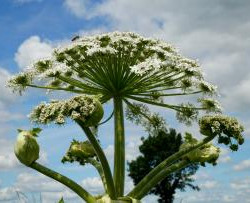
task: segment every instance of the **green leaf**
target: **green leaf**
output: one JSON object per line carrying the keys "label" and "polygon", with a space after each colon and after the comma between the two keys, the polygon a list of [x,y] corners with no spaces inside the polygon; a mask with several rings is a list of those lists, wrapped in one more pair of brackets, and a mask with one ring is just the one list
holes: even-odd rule
{"label": "green leaf", "polygon": [[17,130],[19,133],[23,131],[22,129],[17,129]]}
{"label": "green leaf", "polygon": [[38,135],[42,130],[41,128],[34,128],[29,132],[31,132],[33,136],[37,137]]}
{"label": "green leaf", "polygon": [[59,201],[58,203],[64,203],[64,201],[63,196]]}

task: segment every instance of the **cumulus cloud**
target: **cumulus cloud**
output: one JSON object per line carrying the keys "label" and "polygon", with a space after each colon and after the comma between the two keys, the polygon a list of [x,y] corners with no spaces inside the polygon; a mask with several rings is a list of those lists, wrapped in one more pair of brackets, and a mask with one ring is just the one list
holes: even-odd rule
{"label": "cumulus cloud", "polygon": [[[15,112],[11,112],[8,107],[9,107],[9,105],[14,103],[17,97],[10,89],[6,87],[6,84],[8,80],[11,76],[11,73],[5,69],[0,67],[0,90],[1,94],[0,99],[0,116],[1,114],[0,120],[0,124],[15,120],[18,120],[24,118],[24,115]],[[2,129],[6,128],[5,124],[0,131],[0,134]]]}
{"label": "cumulus cloud", "polygon": [[250,159],[246,159],[248,160],[244,160],[237,164],[233,166],[233,169],[236,171],[240,171],[250,169]]}
{"label": "cumulus cloud", "polygon": [[250,179],[248,176],[248,178],[235,181],[232,181],[230,184],[230,186],[234,189],[239,190],[246,189],[250,189]]}
{"label": "cumulus cloud", "polygon": [[[245,178],[235,180],[230,183],[230,186],[233,190],[236,198],[234,199],[241,202],[250,202],[250,178],[249,176],[247,177],[243,177]],[[234,202],[236,201],[231,201]]]}
{"label": "cumulus cloud", "polygon": [[200,184],[200,187],[204,189],[211,189],[217,187],[218,187],[219,183],[217,181],[213,180],[208,180]]}
{"label": "cumulus cloud", "polygon": [[209,174],[206,172],[199,170],[200,171],[196,171],[198,172],[192,176],[193,179],[198,180],[207,180],[211,178]]}
{"label": "cumulus cloud", "polygon": [[90,0],[65,0],[64,2],[64,6],[72,13],[76,16],[79,17],[86,17],[88,16],[88,12],[90,13],[89,7],[90,5]]}
{"label": "cumulus cloud", "polygon": [[[0,147],[1,145],[0,152],[0,171],[4,171],[13,169],[18,168],[23,168],[24,166],[19,162],[14,153],[13,146],[14,146],[14,142],[6,139],[0,138]],[[43,163],[47,163],[48,161],[46,152],[42,151],[41,150],[40,155],[39,162]]]}
{"label": "cumulus cloud", "polygon": [[44,58],[51,56],[52,50],[52,46],[49,42],[43,41],[41,40],[39,36],[31,36],[31,37],[25,40],[19,47],[15,55],[15,60],[20,68],[23,69],[27,68],[31,63],[39,59]]}
{"label": "cumulus cloud", "polygon": [[[0,200],[5,200],[5,201],[9,200],[13,200],[13,201],[17,199],[17,191],[21,194],[27,194],[25,195],[32,194],[41,193],[41,195],[43,202],[53,202],[58,201],[62,196],[66,200],[73,200],[73,202],[80,202],[79,196],[78,198],[77,195],[61,184],[43,175],[39,174],[35,174],[31,172],[26,172],[24,173],[20,173],[17,177],[17,179],[13,186],[9,187],[1,188],[0,191]],[[25,203],[28,200],[26,199]]]}
{"label": "cumulus cloud", "polygon": [[[140,148],[138,148],[141,143],[141,141],[136,141],[138,142],[127,142],[125,146],[126,152],[125,157],[126,161],[130,161],[136,159],[136,157],[140,154],[139,149]],[[113,145],[109,145],[104,151],[107,157],[107,158],[112,165],[113,162],[114,151],[114,147]]]}
{"label": "cumulus cloud", "polygon": [[0,147],[1,145],[0,152],[0,171],[3,170],[7,170],[12,169],[17,167],[21,167],[21,165],[15,156],[13,150],[13,143],[10,141],[4,139],[0,139]]}
{"label": "cumulus cloud", "polygon": [[63,185],[45,176],[40,174],[28,173],[21,173],[17,176],[17,180],[15,184],[14,183],[14,187],[24,192],[49,192],[47,191],[54,192],[63,190]]}
{"label": "cumulus cloud", "polygon": [[89,177],[85,179],[82,181],[82,185],[85,189],[86,187],[88,191],[96,195],[98,194],[102,194],[104,191],[102,182],[100,178],[98,177]]}
{"label": "cumulus cloud", "polygon": [[0,67],[0,90],[1,92],[0,103],[7,103],[11,101],[14,101],[16,97],[11,91],[10,89],[6,87],[6,83],[9,78],[10,80],[11,74],[12,73],[10,73],[5,69]]}
{"label": "cumulus cloud", "polygon": [[229,154],[230,152],[228,149],[224,148],[221,147],[220,150],[221,150],[219,160],[218,158],[218,163],[227,163],[231,161],[231,158]]}
{"label": "cumulus cloud", "polygon": [[17,192],[16,194],[17,190],[15,188],[11,187],[8,187],[4,188],[0,188],[0,201],[12,201],[17,200]]}

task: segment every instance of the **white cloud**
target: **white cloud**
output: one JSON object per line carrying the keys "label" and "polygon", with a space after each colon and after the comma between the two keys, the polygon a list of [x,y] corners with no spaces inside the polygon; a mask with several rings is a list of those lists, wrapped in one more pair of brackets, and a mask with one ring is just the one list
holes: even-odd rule
{"label": "white cloud", "polygon": [[96,194],[100,194],[104,192],[103,185],[101,179],[98,177],[89,177],[85,179],[82,182],[82,186],[88,190],[90,192],[96,195]]}
{"label": "white cloud", "polygon": [[216,187],[218,187],[219,183],[216,181],[212,180],[208,180],[200,184],[200,187],[203,189],[212,189]]}
{"label": "white cloud", "polygon": [[11,91],[10,89],[6,87],[6,82],[7,82],[9,78],[10,80],[11,74],[5,69],[0,67],[0,90],[1,92],[0,103],[7,103],[14,100],[16,97]]}
{"label": "white cloud", "polygon": [[67,202],[81,203],[82,201],[75,193],[68,189],[65,189],[60,192],[42,192],[42,202],[46,203],[57,202],[63,197],[64,201]]}
{"label": "white cloud", "polygon": [[229,93],[225,99],[225,104],[229,107],[233,107],[233,108],[238,110],[245,111],[249,110],[250,98],[249,90],[250,84],[250,75],[249,75],[244,79],[242,80],[232,88],[231,87],[230,95]]}
{"label": "white cloud", "polygon": [[[11,89],[6,87],[6,82],[7,84],[8,79],[10,79],[11,75],[6,69],[0,67],[0,90],[1,94],[0,99],[0,115],[1,115],[0,119],[0,123],[7,122],[9,121],[22,119],[25,116],[18,113],[14,113],[9,111],[8,109],[9,105],[14,103],[17,97],[11,90]],[[3,127],[4,129],[4,126]]]}
{"label": "white cloud", "polygon": [[0,115],[1,115],[0,119],[0,123],[3,122],[11,121],[13,120],[17,120],[25,118],[25,116],[21,114],[17,113],[8,112],[7,110],[1,108],[1,105],[0,108]]}
{"label": "white cloud", "polygon": [[88,11],[89,13],[89,9],[87,8],[89,5],[90,1],[88,0],[65,0],[64,2],[64,6],[71,12],[78,17],[86,17],[87,13]]}
{"label": "white cloud", "polygon": [[20,68],[23,69],[27,68],[31,63],[39,59],[48,57],[51,55],[53,48],[52,50],[52,46],[49,42],[43,41],[41,40],[39,36],[31,36],[31,37],[25,40],[19,47],[15,55],[15,60]]}
{"label": "white cloud", "polygon": [[231,157],[229,156],[222,156],[218,159],[218,163],[227,163],[231,161]]}
{"label": "white cloud", "polygon": [[[4,171],[9,170],[17,168],[23,168],[24,166],[19,162],[14,153],[14,143],[11,141],[4,139],[0,139],[0,147],[1,145],[0,152],[0,172],[1,170]],[[42,151],[40,153],[39,163],[47,163],[48,161],[46,152]]]}
{"label": "white cloud", "polygon": [[1,145],[0,152],[0,170],[7,170],[12,169],[18,167],[22,166],[21,165],[15,156],[13,149],[13,143],[4,139],[0,139],[0,147]]}
{"label": "white cloud", "polygon": [[63,185],[41,174],[33,173],[29,173],[22,173],[18,175],[16,183],[15,182],[14,187],[24,192],[55,192],[62,191],[64,187]]}
{"label": "white cloud", "polygon": [[[127,142],[125,146],[125,153],[126,151],[125,157],[126,161],[130,161],[136,159],[137,157],[140,153],[138,148],[142,141],[138,140],[139,136],[136,140]],[[113,145],[109,145],[106,149],[104,149],[105,154],[110,164],[112,165],[113,163],[114,157],[113,159],[114,153],[114,147]]]}
{"label": "white cloud", "polygon": [[230,183],[230,185],[232,188],[237,190],[250,189],[250,178],[248,177],[249,178],[245,178],[241,180],[233,181]]}
{"label": "white cloud", "polygon": [[102,26],[94,29],[88,30],[81,30],[77,33],[79,33],[79,35],[83,36],[87,36],[99,34],[105,33],[109,30],[105,27]]}
{"label": "white cloud", "polygon": [[[28,198],[28,194],[32,194],[41,193],[42,200],[46,203],[59,201],[58,200],[62,197],[66,200],[72,200],[72,202],[81,202],[79,197],[73,192],[58,182],[55,181],[45,176],[40,174],[36,174],[32,172],[28,172],[24,173],[20,173],[18,176],[16,181],[13,186],[0,189],[0,200],[13,200],[17,199],[17,190],[19,193],[21,198],[23,198],[23,194],[25,194]],[[27,201],[26,197],[24,202],[28,202]]]}
{"label": "white cloud", "polygon": [[195,173],[192,177],[193,179],[198,180],[208,180],[210,177],[210,175],[206,172],[199,170],[198,169],[197,173]]}
{"label": "white cloud", "polygon": [[17,199],[17,195],[16,191],[17,191],[15,188],[11,187],[8,187],[4,188],[0,188],[0,201],[11,201],[11,200],[13,201]]}
{"label": "white cloud", "polygon": [[222,198],[223,202],[236,202],[236,197],[231,195],[226,194],[222,196],[224,197]]}
{"label": "white cloud", "polygon": [[233,166],[233,169],[236,171],[240,171],[248,169],[250,169],[250,159],[246,160],[244,160],[241,162]]}
{"label": "white cloud", "polygon": [[231,158],[229,154],[230,152],[228,149],[220,147],[221,152],[220,153],[219,160],[218,158],[218,163],[227,163],[231,161]]}

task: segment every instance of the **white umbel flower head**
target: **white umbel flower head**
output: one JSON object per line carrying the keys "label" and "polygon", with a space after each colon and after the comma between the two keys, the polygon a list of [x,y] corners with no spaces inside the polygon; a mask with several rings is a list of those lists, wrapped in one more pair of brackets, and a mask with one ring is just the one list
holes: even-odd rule
{"label": "white umbel flower head", "polygon": [[[196,60],[190,59],[183,56],[170,44],[161,40],[143,37],[135,33],[127,32],[112,32],[98,35],[80,37],[69,43],[55,49],[51,58],[37,61],[32,66],[32,68],[12,78],[9,82],[9,86],[15,91],[23,92],[27,87],[33,87],[43,89],[66,91],[82,94],[91,95],[101,95],[100,102],[104,103],[113,98],[118,97],[135,101],[169,108],[176,111],[178,119],[188,124],[197,118],[197,112],[200,110],[209,110],[202,104],[192,104],[188,101],[181,104],[164,104],[164,97],[170,96],[191,95],[193,94],[214,95],[216,91],[216,87],[204,80],[200,65]],[[57,117],[57,123],[64,123],[64,117]],[[72,118],[75,119],[79,114],[73,111]],[[158,95],[158,100],[153,96]]]}

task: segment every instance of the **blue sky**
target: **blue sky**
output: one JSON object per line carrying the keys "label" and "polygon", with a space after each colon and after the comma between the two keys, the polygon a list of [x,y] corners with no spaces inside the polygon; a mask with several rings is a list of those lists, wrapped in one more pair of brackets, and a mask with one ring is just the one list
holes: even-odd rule
{"label": "blue sky", "polygon": [[[219,98],[226,114],[236,116],[245,126],[246,143],[241,147],[237,153],[233,153],[222,146],[222,153],[218,166],[201,168],[195,177],[202,190],[198,192],[189,191],[185,193],[177,192],[176,197],[176,202],[207,202],[249,202],[250,182],[250,142],[249,138],[250,128],[250,98],[249,94],[250,86],[250,62],[249,58],[250,48],[250,2],[246,0],[237,1],[231,0],[208,1],[204,0],[174,1],[157,0],[153,2],[149,0],[105,0],[101,1],[79,0],[1,0],[0,11],[0,113],[0,202],[16,202],[16,191],[22,191],[29,196],[33,194],[37,199],[41,192],[44,202],[54,202],[63,195],[70,202],[81,202],[69,190],[49,179],[34,172],[18,163],[13,153],[13,145],[16,135],[16,128],[32,128],[26,115],[41,101],[56,97],[61,98],[70,96],[63,93],[57,94],[50,94],[37,90],[30,90],[21,97],[5,88],[5,83],[8,77],[26,68],[28,64],[38,58],[48,55],[52,48],[71,39],[75,34],[86,35],[116,30],[137,32],[145,36],[155,37],[168,41],[180,49],[183,54],[189,57],[199,59],[208,80],[218,85],[220,94]],[[74,179],[94,193],[101,191],[101,185],[97,175],[91,167],[82,168],[77,165],[62,165],[60,161],[72,138],[83,139],[82,133],[72,122],[63,127],[51,126],[45,128],[38,139],[41,147],[41,162]],[[127,122],[127,159],[130,160],[138,154],[137,147],[140,143],[140,137],[146,134],[141,129]],[[100,128],[102,145],[112,164],[112,121],[101,129]],[[179,132],[190,131],[199,136],[197,126],[187,127],[176,122],[172,112],[167,111],[163,113],[171,127],[177,128]],[[144,203],[156,202],[153,196],[145,198]],[[106,107],[105,116],[109,116],[110,110],[109,103]],[[132,186],[131,180],[127,180],[127,190]]]}

